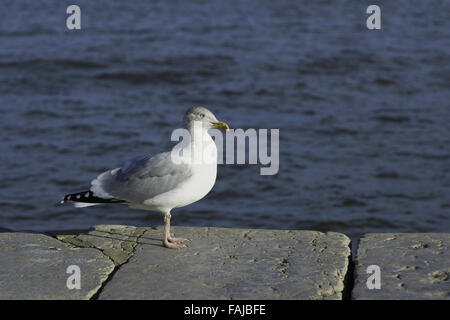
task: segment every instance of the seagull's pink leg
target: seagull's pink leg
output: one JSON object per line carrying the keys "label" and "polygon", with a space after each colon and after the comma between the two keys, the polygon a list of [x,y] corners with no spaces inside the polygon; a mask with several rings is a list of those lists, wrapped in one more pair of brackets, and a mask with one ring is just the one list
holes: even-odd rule
{"label": "seagull's pink leg", "polygon": [[172,238],[170,234],[170,222],[171,216],[170,211],[165,214],[164,221],[164,236],[163,245],[168,248],[179,249],[186,247],[185,245],[180,243],[181,242],[185,241],[188,239],[178,238]]}

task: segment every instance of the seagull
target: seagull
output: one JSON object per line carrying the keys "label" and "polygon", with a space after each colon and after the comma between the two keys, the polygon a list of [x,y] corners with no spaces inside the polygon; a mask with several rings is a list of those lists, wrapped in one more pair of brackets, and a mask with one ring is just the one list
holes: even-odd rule
{"label": "seagull", "polygon": [[72,203],[79,208],[110,203],[127,205],[132,208],[144,210],[160,212],[164,214],[163,245],[168,248],[179,249],[186,247],[183,243],[189,239],[173,237],[170,232],[171,210],[175,208],[184,207],[201,199],[207,195],[215,184],[217,171],[217,151],[216,144],[207,130],[214,128],[229,130],[229,126],[224,122],[218,121],[214,114],[205,107],[193,107],[186,112],[183,119],[183,141],[174,146],[171,151],[158,154],[140,156],[126,162],[124,166],[103,172],[91,181],[90,190],[66,195],[60,203]]}

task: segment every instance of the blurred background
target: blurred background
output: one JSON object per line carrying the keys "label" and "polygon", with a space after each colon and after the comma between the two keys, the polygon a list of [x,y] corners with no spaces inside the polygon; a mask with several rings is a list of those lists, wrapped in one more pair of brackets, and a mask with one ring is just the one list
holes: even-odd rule
{"label": "blurred background", "polygon": [[[172,130],[180,126],[183,113],[191,106],[205,105],[233,128],[280,128],[280,170],[276,176],[260,176],[260,165],[219,165],[216,185],[210,194],[200,202],[173,211],[172,225],[248,228],[301,229],[343,232],[353,237],[369,232],[450,232],[450,2],[446,1],[132,1],[95,0],[2,1],[0,15],[0,228],[20,231],[85,230],[96,224],[123,224],[139,226],[155,226],[163,223],[161,214],[112,205],[78,209],[70,205],[56,206],[65,194],[88,189],[91,180],[104,170],[121,166],[128,159],[138,155],[167,151]],[[368,31],[366,9],[371,3],[381,6],[381,30]],[[66,9],[72,3],[81,7],[81,30],[67,30]]]}

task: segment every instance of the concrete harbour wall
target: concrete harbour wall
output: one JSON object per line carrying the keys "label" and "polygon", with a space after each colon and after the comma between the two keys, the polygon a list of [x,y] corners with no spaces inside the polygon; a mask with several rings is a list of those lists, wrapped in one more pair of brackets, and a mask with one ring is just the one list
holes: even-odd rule
{"label": "concrete harbour wall", "polygon": [[[116,225],[98,225],[87,233],[51,236],[43,234],[0,232],[0,299],[335,299],[450,299],[450,257],[447,250],[450,244],[450,234],[367,234],[359,242],[358,248],[352,262],[350,239],[342,233],[295,230],[272,230],[184,227],[171,227],[174,235],[190,239],[186,248],[179,250],[167,249],[161,246],[162,228],[146,228]],[[372,265],[379,266],[380,289],[368,289],[367,281],[372,275],[367,273],[367,268]],[[80,288],[69,288],[76,280],[69,266],[76,266],[79,270]]]}

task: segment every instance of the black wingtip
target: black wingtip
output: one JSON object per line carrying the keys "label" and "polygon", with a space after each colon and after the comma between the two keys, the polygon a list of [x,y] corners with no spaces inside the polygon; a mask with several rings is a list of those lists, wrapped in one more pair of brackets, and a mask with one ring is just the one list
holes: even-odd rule
{"label": "black wingtip", "polygon": [[125,202],[125,201],[113,198],[107,199],[102,198],[95,196],[94,195],[92,191],[82,191],[84,192],[80,192],[66,195],[60,202],[62,204],[69,202],[93,203],[121,203]]}

